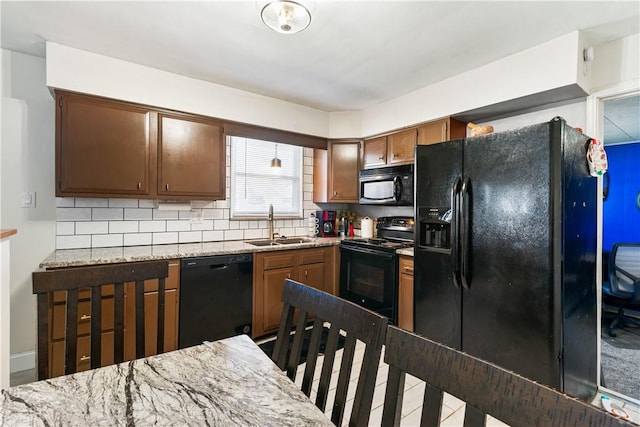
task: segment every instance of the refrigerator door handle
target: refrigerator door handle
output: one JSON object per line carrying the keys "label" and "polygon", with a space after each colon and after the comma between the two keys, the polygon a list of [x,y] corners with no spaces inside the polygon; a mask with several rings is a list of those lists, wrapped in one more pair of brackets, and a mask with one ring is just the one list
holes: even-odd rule
{"label": "refrigerator door handle", "polygon": [[470,182],[469,178],[464,178],[460,194],[460,265],[460,277],[463,288],[469,290],[469,279],[468,275],[469,271],[469,234],[470,230],[469,217],[469,198]]}
{"label": "refrigerator door handle", "polygon": [[454,182],[451,193],[451,207],[452,211],[451,220],[451,239],[452,277],[453,283],[456,288],[460,288],[461,284],[460,275],[460,255],[459,241],[460,233],[459,226],[460,198],[460,189],[462,181],[459,176]]}

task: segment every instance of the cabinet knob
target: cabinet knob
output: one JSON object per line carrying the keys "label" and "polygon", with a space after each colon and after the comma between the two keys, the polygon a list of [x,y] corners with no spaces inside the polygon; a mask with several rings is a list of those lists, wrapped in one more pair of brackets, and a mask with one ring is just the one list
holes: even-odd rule
{"label": "cabinet knob", "polygon": [[79,361],[82,362],[90,360],[92,358],[89,356],[84,355],[80,357]]}
{"label": "cabinet knob", "polygon": [[91,315],[82,315],[80,318],[81,321],[89,320],[91,319]]}
{"label": "cabinet knob", "polygon": [[304,273],[305,277],[308,277],[308,270],[305,269]]}
{"label": "cabinet knob", "polygon": [[165,184],[165,190],[168,191],[169,189],[169,184]]}
{"label": "cabinet knob", "polygon": [[382,155],[378,157],[379,160],[383,160],[384,159],[384,155],[383,157]]}
{"label": "cabinet knob", "polygon": [[139,191],[142,187],[141,182],[138,182],[137,184],[137,188]]}
{"label": "cabinet knob", "polygon": [[287,278],[290,279],[291,277],[291,275],[289,274],[287,274]]}

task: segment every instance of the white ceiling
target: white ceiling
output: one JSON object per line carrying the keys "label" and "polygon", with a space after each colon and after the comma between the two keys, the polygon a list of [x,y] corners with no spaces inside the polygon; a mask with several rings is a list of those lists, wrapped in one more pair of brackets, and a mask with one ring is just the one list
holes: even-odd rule
{"label": "white ceiling", "polygon": [[201,2],[171,1],[105,2],[101,1],[4,1],[0,2],[1,24],[1,44],[3,48],[45,57],[45,39],[72,47],[328,111],[361,110],[576,30],[582,30],[593,45],[640,32],[640,5],[639,1],[468,1],[298,1],[311,5],[312,23],[305,31],[292,35],[279,34],[265,27],[258,14],[264,0],[208,1]]}

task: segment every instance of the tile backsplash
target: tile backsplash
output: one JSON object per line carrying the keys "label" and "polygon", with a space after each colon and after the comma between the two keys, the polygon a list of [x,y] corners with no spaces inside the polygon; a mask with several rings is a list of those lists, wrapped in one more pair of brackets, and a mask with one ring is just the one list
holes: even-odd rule
{"label": "tile backsplash", "polygon": [[[157,200],[72,198],[57,198],[56,249],[70,249],[186,243],[264,238],[268,237],[268,225],[267,220],[231,220],[229,199],[217,201],[193,201],[190,210],[160,210]],[[311,212],[321,209],[340,209],[340,205],[318,207],[313,201],[313,150],[304,148],[303,205],[304,219],[283,219],[274,221],[274,231],[285,236],[302,236],[308,233],[308,218]],[[227,176],[229,176],[229,161],[227,157]],[[227,178],[227,196],[230,193]]]}

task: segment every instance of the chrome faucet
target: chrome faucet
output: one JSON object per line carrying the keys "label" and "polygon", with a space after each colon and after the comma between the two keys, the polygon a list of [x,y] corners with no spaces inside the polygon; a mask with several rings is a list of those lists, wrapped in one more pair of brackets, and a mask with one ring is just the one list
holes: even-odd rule
{"label": "chrome faucet", "polygon": [[275,239],[275,235],[279,233],[274,233],[274,229],[273,224],[274,221],[273,206],[271,203],[269,206],[268,217],[269,237],[269,239]]}

